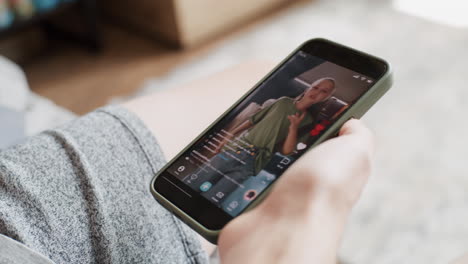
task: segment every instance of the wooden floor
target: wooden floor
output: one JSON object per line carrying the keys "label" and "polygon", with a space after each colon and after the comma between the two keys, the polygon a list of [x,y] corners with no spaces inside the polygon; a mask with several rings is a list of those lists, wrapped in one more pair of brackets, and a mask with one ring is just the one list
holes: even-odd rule
{"label": "wooden floor", "polygon": [[53,43],[57,48],[49,49],[39,57],[33,59],[23,65],[31,87],[33,91],[52,100],[56,103],[78,114],[82,114],[107,103],[111,97],[131,94],[141,87],[143,81],[149,77],[162,76],[178,65],[196,58],[216,46],[221,40],[216,41],[187,51],[174,50],[157,42],[106,24],[104,28],[104,50],[98,54],[93,54],[81,47],[65,43]]}
{"label": "wooden floor", "polygon": [[163,76],[175,67],[183,63],[196,59],[231,38],[247,30],[258,23],[266,22],[285,10],[284,6],[272,11],[229,33],[223,35],[201,46],[187,50],[174,50],[155,41],[111,25],[103,25],[103,31],[104,49],[100,54],[94,55],[88,52],[84,48],[74,45],[63,43],[54,43],[55,48],[49,48],[46,52],[22,65],[25,70],[31,87],[33,91],[52,100],[56,103],[78,114],[83,114],[103,105],[112,97],[132,94],[140,87],[145,80],[151,77]]}

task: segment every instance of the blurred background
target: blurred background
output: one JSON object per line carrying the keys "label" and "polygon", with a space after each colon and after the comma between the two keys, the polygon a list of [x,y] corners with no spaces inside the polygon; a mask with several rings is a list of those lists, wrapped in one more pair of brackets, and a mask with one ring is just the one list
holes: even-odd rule
{"label": "blurred background", "polygon": [[373,175],[348,225],[340,255],[345,263],[446,263],[468,250],[468,169],[465,165],[468,154],[468,127],[466,114],[468,110],[468,7],[464,0],[318,0],[314,1],[268,0],[247,1],[185,0],[0,0],[0,148],[19,142],[27,136],[58,125],[106,104],[165,89],[220,71],[230,66],[254,59],[278,62],[305,40],[316,37],[325,37],[385,58],[393,64],[395,75],[394,87],[363,119],[376,132],[378,147]]}

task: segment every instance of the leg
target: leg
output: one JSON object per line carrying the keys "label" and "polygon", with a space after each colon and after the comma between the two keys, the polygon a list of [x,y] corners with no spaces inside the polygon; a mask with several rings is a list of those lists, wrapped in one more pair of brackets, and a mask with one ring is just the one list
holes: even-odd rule
{"label": "leg", "polygon": [[[241,96],[252,87],[266,74],[273,68],[274,64],[270,62],[251,62],[227,70],[214,76],[187,84],[174,89],[158,92],[151,95],[135,99],[124,104],[126,108],[140,117],[148,128],[153,132],[168,160],[179,152]],[[216,247],[200,237],[203,245],[209,255]]]}
{"label": "leg", "polygon": [[266,74],[273,68],[274,64],[266,62],[251,62],[227,70],[219,74],[165,91],[157,92],[151,95],[135,99],[124,104],[125,107],[138,115],[154,134],[158,140],[165,154],[167,159],[170,159],[189,143],[240,97],[251,88]]}

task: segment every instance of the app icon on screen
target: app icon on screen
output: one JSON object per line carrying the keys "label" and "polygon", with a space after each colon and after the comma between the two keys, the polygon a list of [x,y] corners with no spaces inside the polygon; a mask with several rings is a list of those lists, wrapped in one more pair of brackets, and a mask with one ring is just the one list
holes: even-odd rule
{"label": "app icon on screen", "polygon": [[213,183],[206,181],[208,182],[204,182],[200,187],[200,190],[203,192],[205,192],[209,190],[211,188],[212,184]]}

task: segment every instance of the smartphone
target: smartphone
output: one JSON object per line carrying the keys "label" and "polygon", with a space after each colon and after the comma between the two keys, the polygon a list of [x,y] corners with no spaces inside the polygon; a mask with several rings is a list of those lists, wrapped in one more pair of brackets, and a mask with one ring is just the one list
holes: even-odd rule
{"label": "smartphone", "polygon": [[302,44],[213,123],[155,175],[150,184],[150,190],[157,201],[209,241],[216,244],[219,232],[227,223],[240,214],[254,207],[267,195],[268,191],[285,170],[308,150],[337,134],[341,126],[350,118],[359,118],[391,87],[392,81],[391,67],[385,60],[324,39],[313,39]]}

